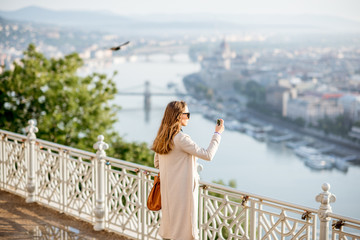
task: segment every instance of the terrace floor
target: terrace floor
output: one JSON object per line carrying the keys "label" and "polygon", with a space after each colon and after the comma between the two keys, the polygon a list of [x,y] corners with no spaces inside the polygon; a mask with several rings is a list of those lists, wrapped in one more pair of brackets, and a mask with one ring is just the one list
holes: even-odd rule
{"label": "terrace floor", "polygon": [[97,231],[93,230],[93,225],[75,218],[58,212],[35,203],[26,203],[25,199],[16,195],[0,190],[0,239],[98,239],[127,240],[129,239],[115,233],[104,231]]}

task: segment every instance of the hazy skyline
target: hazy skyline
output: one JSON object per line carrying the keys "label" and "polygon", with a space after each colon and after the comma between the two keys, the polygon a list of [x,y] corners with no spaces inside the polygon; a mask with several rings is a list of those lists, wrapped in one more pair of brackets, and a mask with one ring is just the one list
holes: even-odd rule
{"label": "hazy skyline", "polygon": [[182,14],[191,13],[228,14],[282,14],[293,15],[308,14],[331,15],[355,20],[360,22],[360,0],[274,0],[270,1],[266,0],[241,1],[237,0],[225,0],[221,1],[209,0],[197,0],[193,1],[189,0],[176,1],[160,0],[147,1],[141,0],[126,1],[110,0],[95,1],[89,0],[57,0],[53,1],[43,0],[0,0],[0,10],[16,10],[24,7],[33,6],[37,6],[54,10],[67,10],[110,11],[121,15],[148,14],[174,14],[178,13]]}

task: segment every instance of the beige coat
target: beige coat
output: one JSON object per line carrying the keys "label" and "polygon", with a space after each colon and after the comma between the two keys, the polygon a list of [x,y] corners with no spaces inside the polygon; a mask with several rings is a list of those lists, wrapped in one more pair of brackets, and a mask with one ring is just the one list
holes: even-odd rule
{"label": "beige coat", "polygon": [[161,194],[162,208],[162,217],[159,231],[159,235],[164,238],[176,240],[191,240],[199,238],[198,221],[198,184],[199,176],[197,170],[197,158],[199,158],[210,161],[214,156],[218,148],[221,138],[220,134],[214,134],[210,143],[207,149],[201,148],[185,133],[179,132],[174,138],[174,148],[170,153],[162,155],[160,154],[155,154],[154,163],[155,167],[160,169]]}

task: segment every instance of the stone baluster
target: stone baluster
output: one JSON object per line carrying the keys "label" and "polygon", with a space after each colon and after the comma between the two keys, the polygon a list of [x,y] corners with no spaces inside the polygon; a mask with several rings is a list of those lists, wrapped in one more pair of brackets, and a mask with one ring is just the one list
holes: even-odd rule
{"label": "stone baluster", "polygon": [[26,202],[30,203],[36,201],[36,166],[37,160],[35,156],[36,132],[38,132],[38,128],[35,126],[35,122],[34,120],[30,120],[28,121],[29,125],[26,128],[28,145],[27,152],[28,159],[25,161],[27,161],[28,169],[28,180],[26,188],[28,193],[26,200]]}
{"label": "stone baluster", "polygon": [[316,196],[316,201],[320,203],[320,207],[318,211],[318,215],[320,220],[320,240],[328,240],[329,238],[329,227],[330,217],[328,217],[328,213],[331,213],[332,211],[330,204],[336,201],[336,196],[333,194],[329,192],[330,186],[331,185],[327,183],[323,183],[322,188],[323,192]]}
{"label": "stone baluster", "polygon": [[95,143],[93,147],[96,151],[97,149],[96,156],[96,173],[97,171],[96,178],[96,205],[95,212],[96,222],[94,228],[94,230],[99,231],[104,229],[105,227],[105,213],[106,209],[105,198],[105,184],[104,180],[105,174],[105,162],[106,154],[105,150],[109,148],[108,144],[103,141],[104,140],[104,136],[99,134],[98,138],[98,142]]}

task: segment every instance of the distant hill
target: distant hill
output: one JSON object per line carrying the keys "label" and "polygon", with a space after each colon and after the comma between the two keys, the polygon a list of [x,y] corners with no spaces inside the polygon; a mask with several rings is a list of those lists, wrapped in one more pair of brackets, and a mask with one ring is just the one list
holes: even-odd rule
{"label": "distant hill", "polygon": [[127,18],[107,12],[103,12],[77,11],[56,11],[38,7],[28,7],[13,11],[0,11],[0,16],[8,19],[24,21],[28,21],[32,22],[39,23],[53,24],[63,26],[89,26],[93,25],[95,29],[96,28],[105,24],[118,23],[128,21]]}
{"label": "distant hill", "polygon": [[349,32],[360,32],[360,22],[353,21],[343,18],[331,16],[313,15],[247,15],[245,14],[233,15],[218,14],[220,15],[208,14],[199,14],[145,15],[138,15],[131,17],[125,17],[111,12],[97,11],[56,11],[38,7],[32,6],[13,11],[0,11],[0,16],[7,19],[26,21],[45,24],[53,24],[61,26],[80,28],[84,30],[102,30],[117,33],[126,31],[148,33],[164,32],[164,30],[171,32],[202,31],[235,31],[251,30],[280,31],[310,31],[317,32],[321,31],[326,32],[338,31]]}

